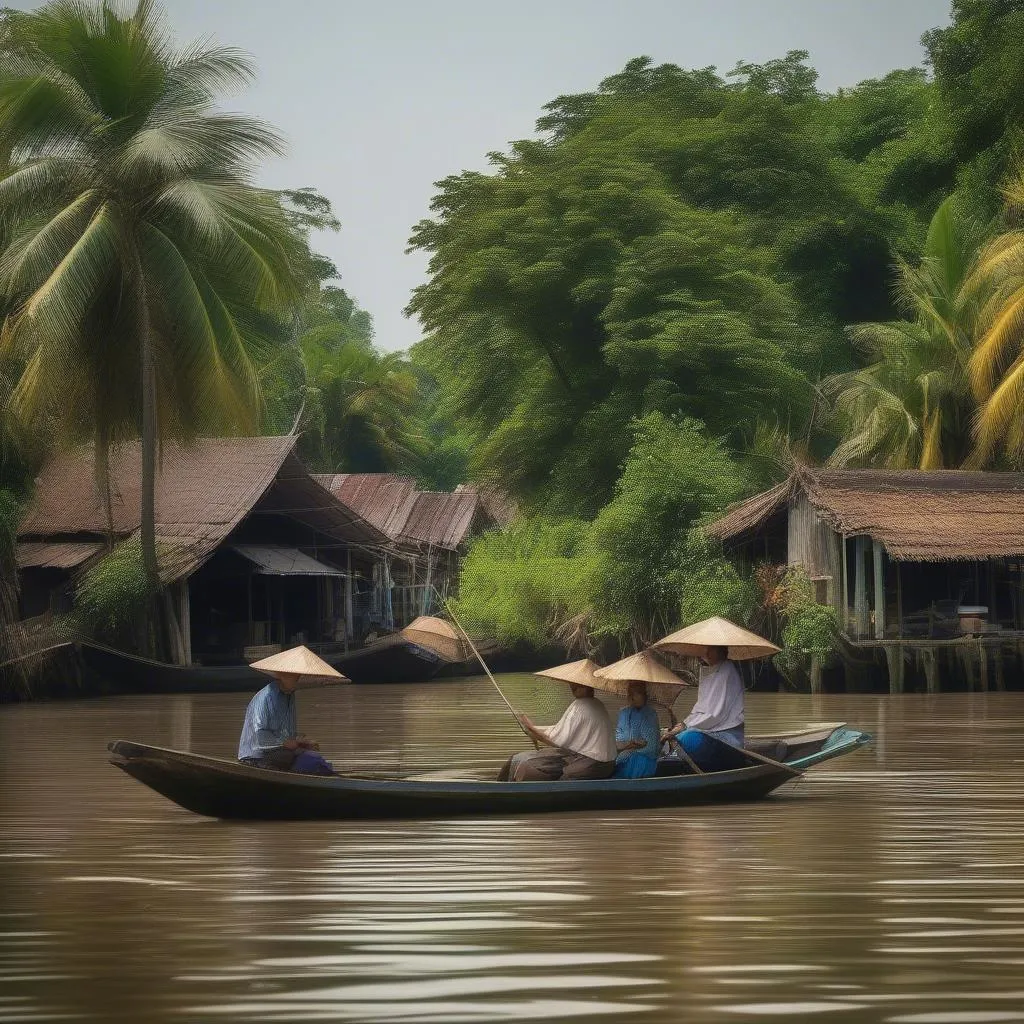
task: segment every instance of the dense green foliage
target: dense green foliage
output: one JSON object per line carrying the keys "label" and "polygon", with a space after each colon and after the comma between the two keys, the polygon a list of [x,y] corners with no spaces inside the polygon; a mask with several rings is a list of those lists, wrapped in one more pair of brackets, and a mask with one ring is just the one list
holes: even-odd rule
{"label": "dense green foliage", "polygon": [[[995,220],[1020,130],[1024,70],[1024,5],[1017,0],[955,0],[952,24],[924,36],[926,64],[825,95],[802,50],[760,65],[741,62],[727,75],[635,60],[592,92],[557,98],[538,122],[539,136],[491,156],[492,172],[455,175],[440,182],[431,219],[418,224],[410,244],[430,255],[430,278],[409,304],[427,332],[412,358],[439,382],[439,407],[470,440],[470,469],[509,488],[539,525],[552,515],[576,517],[565,573],[576,601],[530,598],[529,635],[569,620],[638,645],[661,628],[718,613],[742,620],[755,612],[754,586],[692,531],[731,498],[780,480],[795,458],[839,464],[925,468],[1018,463],[1024,450],[1024,330],[1019,221],[1024,189],[1011,186],[1000,227]],[[802,673],[835,624],[791,579],[775,627],[788,648],[779,663],[791,676]],[[512,583],[502,592],[502,550],[486,540],[486,565],[469,560],[463,597],[468,609],[487,576],[491,622],[525,621]],[[704,491],[680,470],[694,436],[646,438],[644,426],[700,420],[716,451]],[[518,580],[532,574],[521,532],[514,558]]]}
{"label": "dense green foliage", "polygon": [[[643,646],[673,626],[680,614],[680,595],[694,586],[694,597],[716,607],[712,614],[735,612],[743,586],[729,564],[711,557],[706,545],[690,534],[692,524],[714,512],[742,491],[744,484],[735,464],[696,420],[673,421],[656,412],[631,425],[632,443],[614,495],[591,522],[535,515],[521,519],[507,533],[490,535],[475,544],[464,566],[459,605],[476,626],[490,629],[506,640],[536,644],[576,621],[594,639],[606,637],[625,645]],[[696,593],[711,574],[716,574],[716,588]]]}

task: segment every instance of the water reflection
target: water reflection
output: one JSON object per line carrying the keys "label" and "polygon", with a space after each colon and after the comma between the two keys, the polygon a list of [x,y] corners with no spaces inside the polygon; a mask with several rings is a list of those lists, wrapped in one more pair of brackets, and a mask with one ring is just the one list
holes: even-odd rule
{"label": "water reflection", "polygon": [[[898,698],[754,695],[748,715],[756,731],[773,731],[821,720],[849,720],[878,734],[875,747],[825,766],[765,802],[733,807],[445,821],[231,824],[207,821],[180,810],[105,764],[105,743],[118,736],[232,756],[247,694],[188,698],[142,698],[0,708],[0,868],[0,1022],[70,1019],[117,1021],[576,1021],[584,1018],[713,1021],[752,1019],[918,1022],[1024,1020],[1024,894],[1022,705],[1015,694],[912,696]],[[469,680],[418,687],[349,687],[300,694],[300,722],[340,767],[381,772],[494,771],[523,738],[486,685]],[[567,701],[559,690],[525,676],[504,681],[518,704],[542,720],[555,718]]]}

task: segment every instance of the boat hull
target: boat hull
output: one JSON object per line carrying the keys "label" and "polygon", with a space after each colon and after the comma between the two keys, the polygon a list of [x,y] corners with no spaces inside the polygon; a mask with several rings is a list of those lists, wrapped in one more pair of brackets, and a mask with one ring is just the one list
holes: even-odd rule
{"label": "boat hull", "polygon": [[[30,687],[33,697],[78,697],[96,695],[169,693],[176,694],[254,691],[266,683],[266,676],[245,664],[217,666],[201,665],[180,666],[141,657],[88,641],[66,643],[20,659],[28,667],[30,661],[39,680]],[[443,662],[435,652],[403,638],[390,637],[376,643],[345,653],[324,655],[324,660],[343,673],[355,684],[426,682],[436,675]],[[16,699],[22,689],[29,691],[18,677],[16,662],[0,666],[0,691],[9,699]]]}
{"label": "boat hull", "polygon": [[365,779],[346,777],[318,777],[260,769],[232,761],[121,740],[109,744],[111,762],[126,773],[187,810],[207,817],[247,820],[330,820],[451,817],[671,807],[761,799],[794,777],[803,767],[853,750],[869,740],[866,734],[840,727],[790,735],[803,738],[791,746],[802,756],[791,765],[758,763],[732,771],[629,779],[509,783],[469,780]]}

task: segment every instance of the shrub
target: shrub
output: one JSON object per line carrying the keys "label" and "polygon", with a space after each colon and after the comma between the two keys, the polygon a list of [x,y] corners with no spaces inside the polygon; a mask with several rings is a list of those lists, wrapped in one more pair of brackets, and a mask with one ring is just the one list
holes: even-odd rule
{"label": "shrub", "polygon": [[76,612],[83,625],[92,632],[99,634],[114,634],[137,619],[140,612],[145,608],[149,598],[149,588],[142,560],[141,546],[137,538],[133,538],[120,544],[82,576],[76,587]]}
{"label": "shrub", "polygon": [[813,586],[803,566],[792,566],[785,571],[779,591],[779,605],[783,623],[782,636],[783,649],[774,659],[777,668],[791,682],[801,682],[807,678],[812,661],[815,657],[822,663],[828,662],[835,653],[838,628],[838,618],[834,609],[816,602]]}

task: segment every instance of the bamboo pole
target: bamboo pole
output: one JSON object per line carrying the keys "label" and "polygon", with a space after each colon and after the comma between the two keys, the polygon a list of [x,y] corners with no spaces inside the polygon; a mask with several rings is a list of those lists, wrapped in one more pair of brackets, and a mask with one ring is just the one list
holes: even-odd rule
{"label": "bamboo pole", "polygon": [[[508,709],[513,715],[518,726],[531,741],[536,749],[540,749],[538,741],[526,728],[520,720],[518,714],[511,703],[501,689],[483,658],[467,633],[464,629],[450,606],[450,603],[443,603],[443,606],[466,641],[491,682]],[[434,587],[434,594],[441,600],[440,595]]]}

